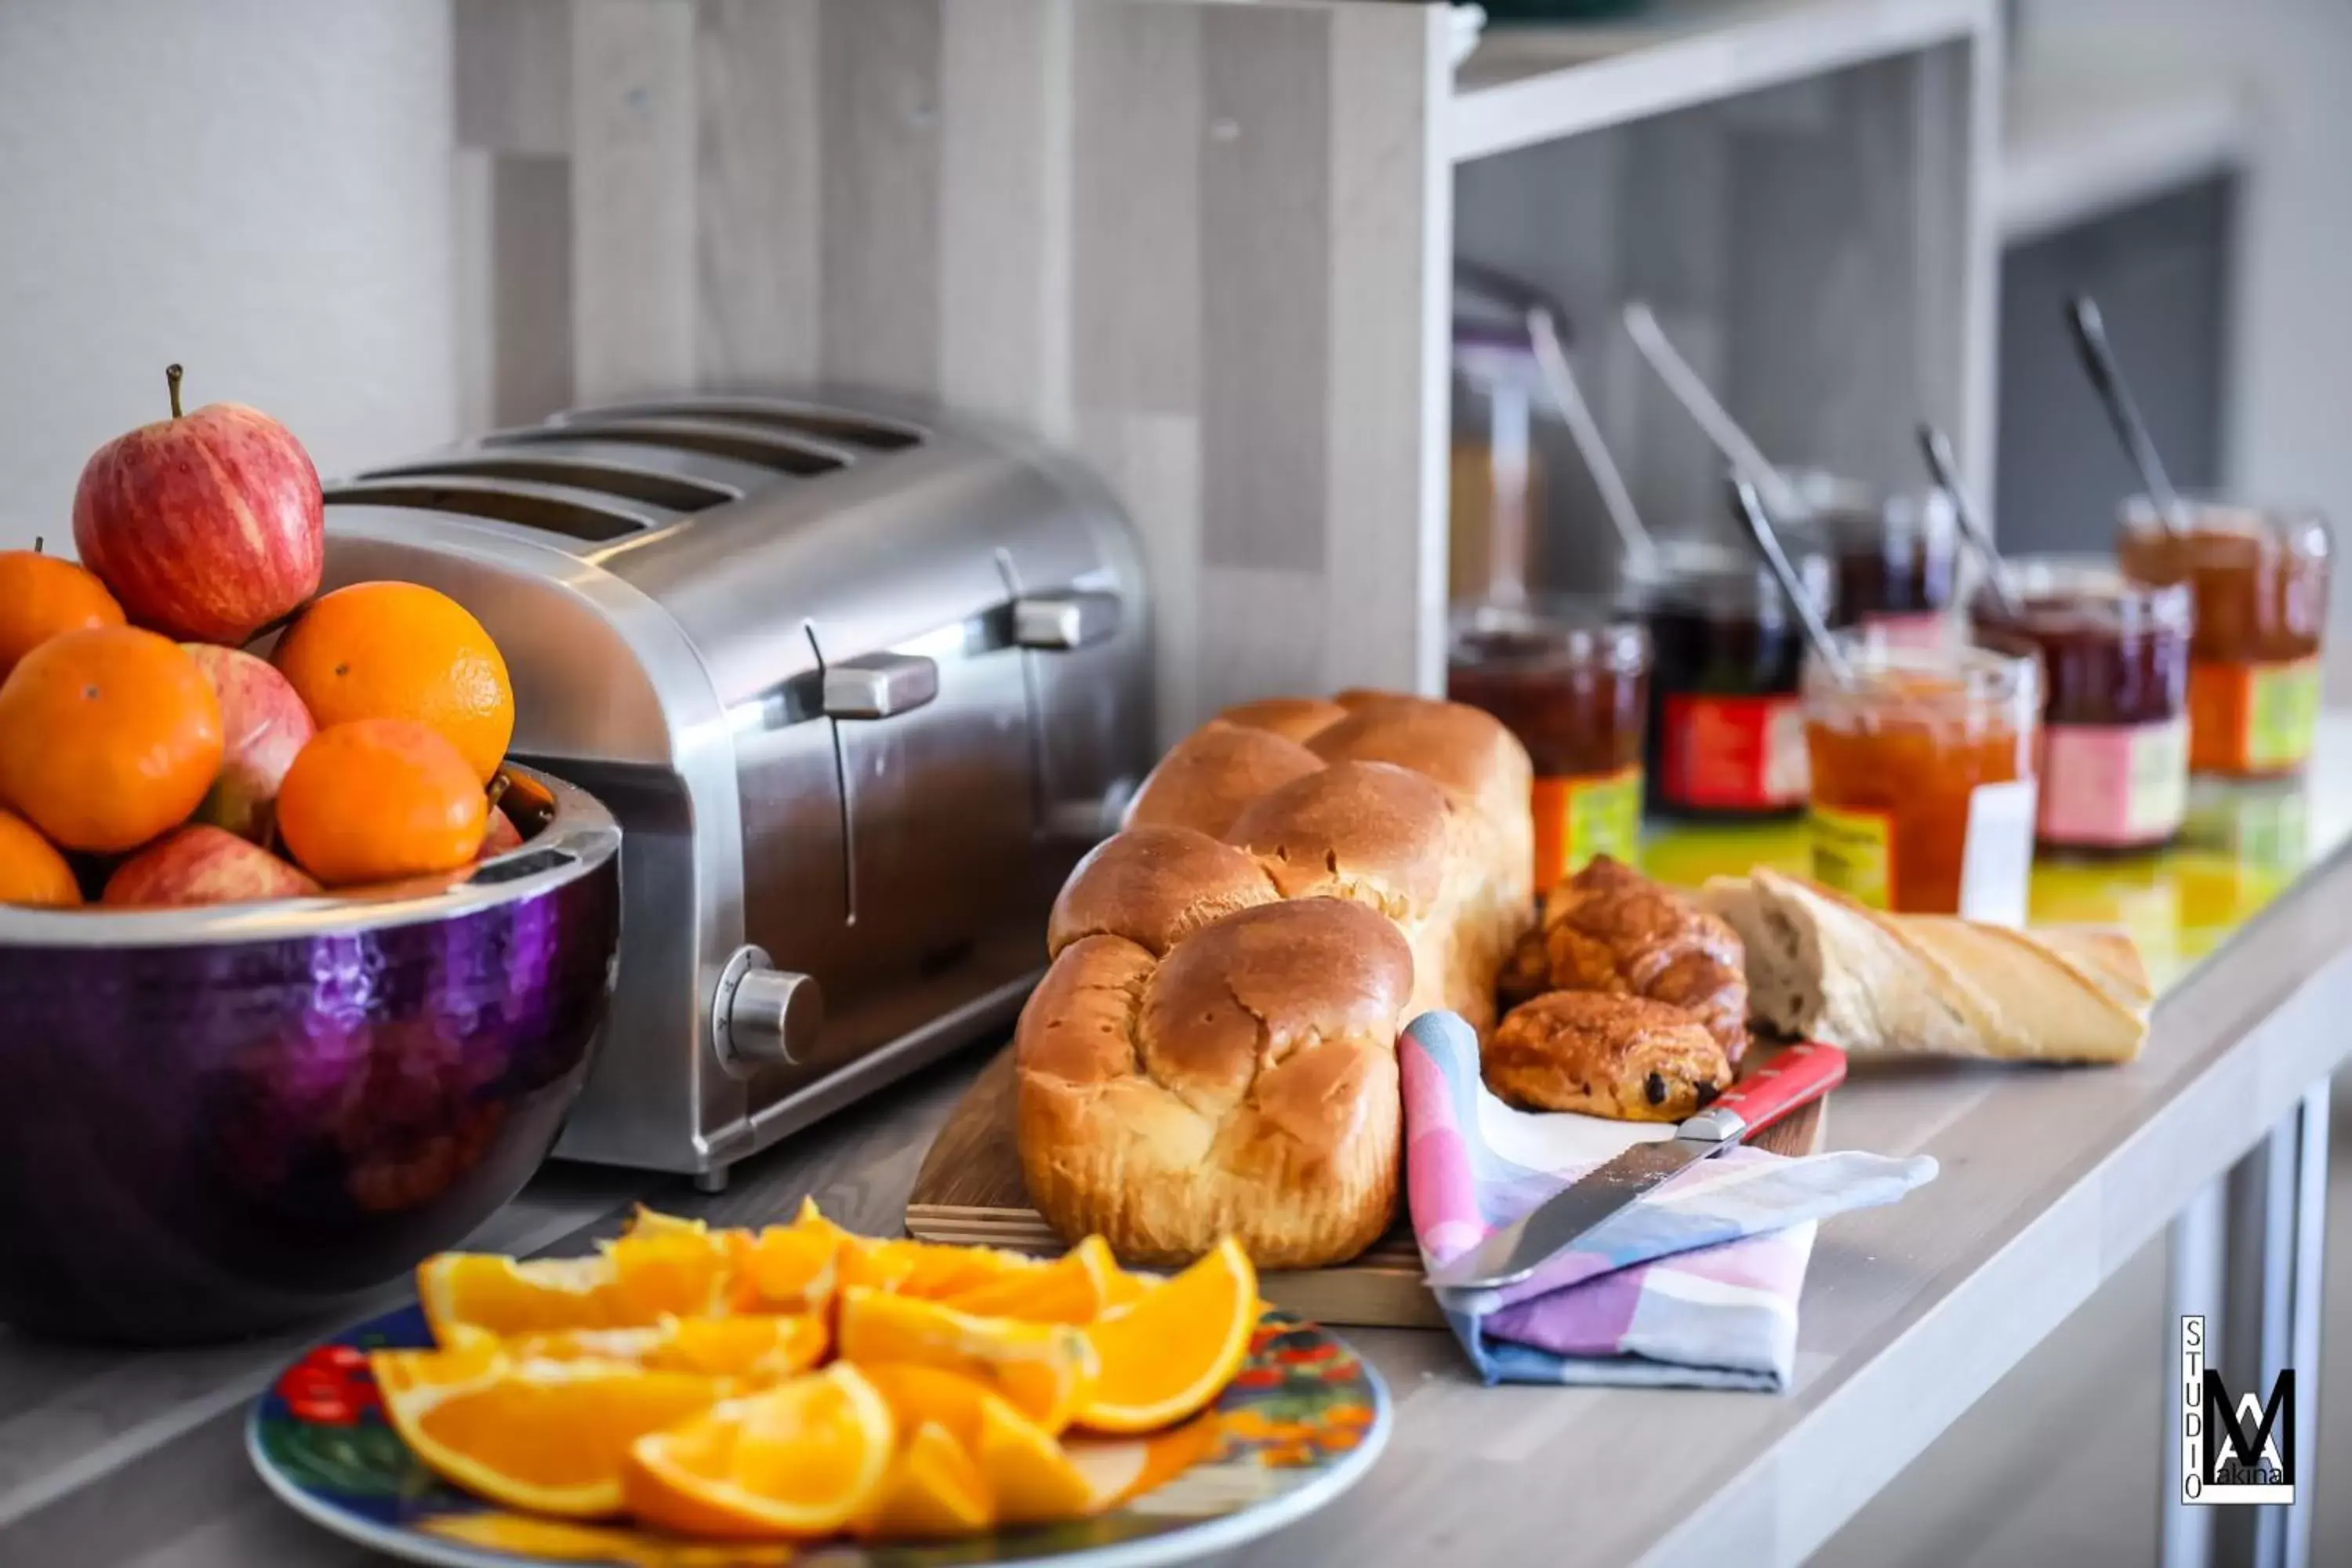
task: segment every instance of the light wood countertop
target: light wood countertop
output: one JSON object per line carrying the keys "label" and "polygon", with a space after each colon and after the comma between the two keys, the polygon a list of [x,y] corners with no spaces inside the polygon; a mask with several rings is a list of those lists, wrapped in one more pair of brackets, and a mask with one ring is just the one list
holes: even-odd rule
{"label": "light wood countertop", "polygon": [[[1396,1396],[1396,1431],[1372,1476],[1323,1512],[1226,1561],[1262,1563],[1797,1563],[1812,1551],[2352,1049],[2352,847],[2329,856],[2163,996],[2144,1058],[2121,1068],[2041,1069],[1928,1063],[1861,1065],[1830,1105],[1830,1146],[1937,1156],[1942,1175],[1895,1206],[1843,1216],[1823,1226],[1803,1298],[1797,1385],[1790,1394],[1479,1387],[1445,1334],[1351,1330]],[[134,1352],[49,1343],[0,1330],[0,1563],[331,1564],[376,1561],[279,1506],[247,1468],[241,1436],[247,1403],[310,1334],[194,1351]],[[483,1247],[579,1251],[640,1196],[721,1223],[753,1223],[790,1210],[805,1193],[854,1228],[893,1233],[929,1140],[992,1046],[953,1060],[740,1167],[728,1194],[702,1199],[678,1181],[573,1167],[551,1168],[476,1238]],[[2352,721],[2331,723],[2314,793],[2314,833],[2333,843],[2352,804]]]}

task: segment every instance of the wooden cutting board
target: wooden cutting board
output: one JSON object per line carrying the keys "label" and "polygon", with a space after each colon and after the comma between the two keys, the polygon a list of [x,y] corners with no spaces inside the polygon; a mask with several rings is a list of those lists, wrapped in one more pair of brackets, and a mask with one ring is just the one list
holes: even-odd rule
{"label": "wooden cutting board", "polygon": [[[908,1234],[922,1240],[985,1245],[1041,1256],[1058,1255],[1066,1246],[1029,1203],[1014,1145],[1014,1083],[1012,1049],[1008,1046],[977,1078],[937,1135],[911,1189],[905,1219]],[[1440,1328],[1444,1323],[1423,1279],[1420,1255],[1402,1215],[1395,1228],[1363,1254],[1344,1265],[1261,1276],[1260,1291],[1267,1302],[1312,1321],[1329,1324]],[[1818,1152],[1825,1132],[1825,1101],[1816,1101],[1750,1140],[1757,1146],[1791,1156]],[[1761,1047],[1748,1053],[1745,1065],[1751,1069],[1770,1054]]]}

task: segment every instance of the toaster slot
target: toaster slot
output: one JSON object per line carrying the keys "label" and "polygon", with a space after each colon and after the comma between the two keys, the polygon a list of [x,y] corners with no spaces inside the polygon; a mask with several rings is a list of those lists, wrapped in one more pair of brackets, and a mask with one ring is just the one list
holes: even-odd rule
{"label": "toaster slot", "polygon": [[810,478],[847,467],[853,455],[782,432],[707,420],[654,417],[628,420],[581,415],[566,425],[498,432],[481,438],[483,446],[520,447],[564,443],[587,434],[597,440],[702,452],[759,466],[775,473]]}
{"label": "toaster slot", "polygon": [[799,432],[823,439],[877,452],[897,451],[921,445],[927,437],[920,427],[887,419],[786,400],[738,396],[713,396],[638,402],[558,415],[551,423],[576,424],[611,419],[673,416],[741,423]]}
{"label": "toaster slot", "polygon": [[740,490],[653,469],[612,463],[515,455],[485,454],[464,458],[416,463],[361,476],[366,481],[438,477],[519,479],[564,486],[646,503],[680,512],[695,512],[738,498]]}
{"label": "toaster slot", "polygon": [[325,503],[382,506],[458,514],[533,529],[593,542],[614,541],[674,521],[676,513],[643,503],[630,503],[589,490],[525,479],[496,480],[454,477],[365,479],[335,484],[325,491]]}

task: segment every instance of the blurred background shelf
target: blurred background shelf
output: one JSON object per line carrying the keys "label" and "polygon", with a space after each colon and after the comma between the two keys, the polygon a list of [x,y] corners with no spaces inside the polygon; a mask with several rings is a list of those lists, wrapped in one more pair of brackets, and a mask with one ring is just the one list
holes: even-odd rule
{"label": "blurred background shelf", "polygon": [[1580,24],[1490,25],[1475,50],[1456,72],[1449,144],[1455,163],[1680,110],[1984,33],[1996,8],[1990,0],[1686,0],[1643,8],[1635,18]]}
{"label": "blurred background shelf", "polygon": [[2249,156],[2253,136],[2252,108],[2242,86],[2231,76],[2179,70],[2147,71],[2072,65],[2028,67],[2009,78],[1997,218],[2005,242],[2012,244],[2042,237],[2241,167]]}

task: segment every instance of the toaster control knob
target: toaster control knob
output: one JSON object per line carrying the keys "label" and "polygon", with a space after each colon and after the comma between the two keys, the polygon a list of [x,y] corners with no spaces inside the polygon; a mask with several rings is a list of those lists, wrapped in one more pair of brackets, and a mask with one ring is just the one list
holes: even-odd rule
{"label": "toaster control knob", "polygon": [[821,989],[813,976],[772,968],[767,952],[754,946],[740,950],[723,975],[713,1010],[714,1037],[721,1059],[739,1070],[808,1062],[813,1058],[824,1021]]}
{"label": "toaster control knob", "polygon": [[1013,641],[1025,648],[1069,650],[1082,647],[1108,638],[1118,630],[1122,616],[1121,602],[1115,594],[1087,591],[1024,596],[1013,603]]}

